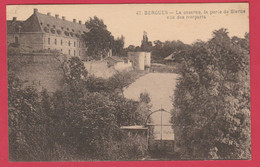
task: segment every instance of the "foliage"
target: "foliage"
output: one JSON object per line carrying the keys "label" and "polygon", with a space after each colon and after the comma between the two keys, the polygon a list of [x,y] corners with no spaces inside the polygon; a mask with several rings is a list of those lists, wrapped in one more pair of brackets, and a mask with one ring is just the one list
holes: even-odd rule
{"label": "foliage", "polygon": [[87,74],[87,72],[83,63],[79,58],[80,57],[71,57],[66,64],[67,66],[68,67],[64,67],[65,71],[64,75],[66,79],[67,83],[68,84],[72,84],[74,82],[75,84],[79,84],[82,81],[86,80]]}
{"label": "foliage", "polygon": [[[65,160],[75,158],[73,155],[73,149],[68,147],[63,149],[57,141],[56,124],[59,120],[55,119],[51,104],[51,100],[45,89],[43,92],[39,93],[34,89],[30,87],[22,88],[22,82],[17,78],[13,75],[8,75],[8,119],[9,147],[9,157],[11,161],[44,161],[61,160]],[[64,150],[69,150],[65,153]]]}
{"label": "foliage", "polygon": [[134,76],[130,74],[132,73],[126,72],[119,72],[117,73],[110,78],[109,79],[109,84],[113,89],[113,90],[117,91],[116,90],[120,91],[120,93],[121,93],[123,97],[124,95],[124,89],[128,87],[130,84],[134,82]]}
{"label": "foliage", "polygon": [[139,101],[147,104],[151,102],[151,99],[149,93],[145,92],[143,92],[140,94]]}
{"label": "foliage", "polygon": [[[173,55],[178,55],[178,53],[187,49],[188,49],[189,46],[178,40],[179,41],[169,41],[161,42],[160,40],[156,40],[155,42],[154,40],[154,47],[152,49],[152,58],[155,62],[159,62],[161,61],[168,56],[173,53],[175,54]],[[178,61],[178,58],[175,60]]]}
{"label": "foliage", "polygon": [[151,100],[149,93],[145,92],[141,92],[143,93],[140,93],[139,100],[139,105],[137,109],[137,112],[141,115],[140,118],[143,118],[141,122],[143,123],[141,124],[144,124],[148,122],[151,122],[152,121],[150,116],[148,120],[147,119],[149,114],[151,114],[151,111],[152,105],[150,104]]}
{"label": "foliage", "polygon": [[[132,151],[127,150],[123,150],[124,146],[121,140],[120,126],[129,125],[141,124],[144,119],[138,111],[140,102],[126,99],[114,90],[120,87],[114,83],[121,84],[125,82],[117,82],[114,77],[110,80],[102,80],[94,78],[88,76],[83,64],[76,56],[69,59],[62,57],[57,57],[61,64],[65,80],[64,81],[65,86],[58,91],[54,92],[52,95],[45,90],[38,92],[30,87],[23,87],[23,83],[17,78],[9,74],[8,83],[8,88],[9,126],[10,160],[15,161],[53,161],[62,160],[66,161],[70,160],[105,160],[111,158],[121,157],[120,149],[116,151],[117,155],[112,155],[109,149],[113,149],[108,145],[112,143],[117,143],[124,152],[124,157],[132,157]],[[136,148],[138,143],[127,143],[132,147]],[[93,87],[95,89],[90,91]]]}
{"label": "foliage", "polygon": [[144,32],[143,39],[141,43],[141,51],[150,52],[152,48],[152,42],[150,41],[149,40],[146,32]]}
{"label": "foliage", "polygon": [[100,92],[86,92],[83,97],[77,98],[75,104],[75,99],[72,99],[71,92],[62,91],[58,94],[54,95],[56,100],[53,100],[56,113],[60,113],[60,118],[63,122],[59,129],[60,136],[63,138],[61,142],[66,146],[72,146],[76,148],[76,152],[81,156],[87,156],[88,158],[95,159],[103,160],[107,151],[107,142],[117,141],[119,137],[119,127],[123,125],[131,125],[138,124],[140,119],[140,115],[136,111],[138,106],[138,102],[127,100],[121,96],[115,94]]}
{"label": "foliage", "polygon": [[118,72],[114,75],[111,77],[107,79],[101,78],[95,78],[94,76],[90,76],[87,78],[86,87],[88,91],[93,92],[114,93],[119,94],[123,96],[124,96],[124,89],[126,88],[132,83],[139,77],[144,74],[142,73],[141,73],[133,71],[129,72],[125,71],[121,71],[123,72]]}
{"label": "foliage", "polygon": [[111,33],[111,32],[107,30],[107,26],[105,24],[101,18],[100,20],[97,16],[93,16],[95,17],[89,19],[86,23],[86,27],[90,30],[89,31],[83,35],[85,43],[87,47],[87,55],[92,58],[98,60],[103,58],[107,56],[110,49],[112,50],[112,54],[118,56],[122,56],[124,53],[124,49],[123,51],[124,45],[124,36],[119,37],[115,40]]}
{"label": "foliage", "polygon": [[89,32],[84,34],[84,40],[87,47],[87,55],[97,60],[106,56],[109,50],[112,46],[112,44],[114,39],[110,32],[107,30],[107,26],[104,23],[102,19],[100,19],[96,16],[93,16],[95,17],[89,19],[86,23],[86,26],[89,30]]}
{"label": "foliage", "polygon": [[87,81],[86,82],[88,74],[88,73],[83,63],[79,58],[80,57],[72,57],[68,59],[67,58],[66,56],[61,55],[57,54],[59,55],[56,55],[56,59],[59,63],[60,61],[60,67],[63,73],[64,83],[64,85],[65,89],[69,89],[72,93],[72,95],[76,100],[76,97],[82,97],[84,92],[83,93],[82,89],[85,85]]}
{"label": "foliage", "polygon": [[113,44],[112,49],[112,54],[116,56],[119,56],[120,57],[124,55],[124,42],[125,44],[124,40],[125,40],[124,36],[121,36],[121,37],[114,40],[112,46]]}
{"label": "foliage", "polygon": [[[179,62],[180,57],[179,54],[180,52],[185,50],[189,48],[189,45],[185,44],[182,42],[178,40],[176,41],[169,41],[161,42],[160,40],[156,40],[153,42],[154,46],[149,40],[148,42],[148,36],[146,41],[143,38],[141,46],[138,46],[130,45],[126,48],[125,49],[124,48],[125,52],[143,51],[147,51],[152,52],[152,61],[162,63],[164,58],[165,58],[171,54],[174,53],[175,57],[175,61]],[[145,41],[147,42],[144,42]]]}
{"label": "foliage", "polygon": [[114,107],[116,108],[116,112],[115,115],[117,119],[117,124],[120,128],[120,126],[138,125],[143,125],[144,123],[145,118],[146,118],[143,113],[148,113],[148,110],[142,108],[143,104],[139,102],[131,100],[125,99],[124,97],[113,94],[115,95],[110,95],[110,100],[114,102]]}
{"label": "foliage", "polygon": [[133,45],[129,45],[128,47],[124,49],[126,53],[128,52],[132,52],[136,51],[136,47]]}
{"label": "foliage", "polygon": [[147,151],[147,138],[139,135],[133,136],[135,135],[126,135],[125,133],[121,133],[121,140],[118,140],[108,141],[106,144],[107,149],[105,150],[104,155],[104,160],[128,160],[126,161],[133,160],[142,160],[148,154]]}
{"label": "foliage", "polygon": [[109,93],[114,91],[109,83],[110,82],[106,79],[102,78],[101,77],[97,78],[91,75],[91,76],[88,77],[86,84],[86,89],[90,92],[98,92]]}
{"label": "foliage", "polygon": [[250,118],[250,103],[249,70],[249,52],[248,37],[243,39],[237,38],[230,38],[226,29],[221,29],[213,32],[213,38],[206,42],[199,41],[195,43],[187,50],[182,53],[183,58],[182,61],[181,76],[175,92],[174,107],[172,120],[176,134],[176,142],[181,154],[183,158],[194,159],[248,159],[251,157]]}

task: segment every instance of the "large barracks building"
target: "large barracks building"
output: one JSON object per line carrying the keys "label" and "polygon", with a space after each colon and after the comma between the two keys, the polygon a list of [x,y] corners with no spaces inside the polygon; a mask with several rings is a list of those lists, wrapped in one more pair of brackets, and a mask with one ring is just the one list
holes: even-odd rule
{"label": "large barracks building", "polygon": [[12,45],[17,45],[29,48],[33,51],[48,50],[57,50],[64,54],[75,56],[84,56],[86,47],[85,46],[82,35],[89,31],[84,24],[83,25],[81,20],[77,22],[76,19],[73,19],[73,22],[69,21],[63,16],[60,19],[59,15],[51,16],[51,13],[43,14],[38,12],[38,9],[34,9],[33,13],[27,20],[23,21],[18,21],[15,16],[12,20],[7,20],[7,46]]}

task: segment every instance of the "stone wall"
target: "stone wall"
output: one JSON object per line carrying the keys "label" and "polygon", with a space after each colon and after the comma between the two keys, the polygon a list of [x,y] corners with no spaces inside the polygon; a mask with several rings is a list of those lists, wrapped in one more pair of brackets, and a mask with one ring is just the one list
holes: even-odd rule
{"label": "stone wall", "polygon": [[16,36],[18,40],[18,44],[24,47],[27,47],[32,49],[33,50],[42,50],[43,48],[43,33],[14,33],[10,34],[7,34],[7,46],[11,43],[15,43],[15,38]]}
{"label": "stone wall", "polygon": [[90,74],[96,76],[94,77],[99,77],[107,79],[108,78],[114,75],[116,72],[115,68],[112,66],[113,67],[108,67],[106,61],[85,61],[84,64],[85,67],[89,73]]}
{"label": "stone wall", "polygon": [[55,59],[53,55],[49,54],[34,54],[34,55],[12,56],[8,56],[8,74],[14,73],[12,74],[14,74],[23,81],[25,82],[23,86],[31,86],[35,87],[38,91],[40,91],[44,88],[48,90],[48,92],[54,92],[62,87],[63,79],[63,75],[62,71],[60,67],[60,63]]}
{"label": "stone wall", "polygon": [[130,62],[124,63],[126,62],[118,62],[111,66],[108,66],[106,60],[102,60],[100,61],[84,61],[84,65],[90,75],[94,75],[96,77],[100,77],[106,79],[114,75],[118,72],[129,71],[133,70],[132,65],[132,63]]}

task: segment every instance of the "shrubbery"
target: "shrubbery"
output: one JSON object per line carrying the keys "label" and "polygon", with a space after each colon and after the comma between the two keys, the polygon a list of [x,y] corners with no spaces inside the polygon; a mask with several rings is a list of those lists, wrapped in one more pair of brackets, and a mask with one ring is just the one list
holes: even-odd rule
{"label": "shrubbery", "polygon": [[129,138],[123,139],[119,126],[128,125],[142,124],[144,119],[140,111],[140,102],[126,99],[122,96],[121,92],[114,91],[122,84],[126,85],[131,83],[124,84],[125,80],[115,75],[116,83],[114,79],[106,80],[96,79],[88,76],[83,64],[77,57],[73,57],[68,60],[64,59],[60,61],[64,76],[64,85],[61,90],[51,94],[45,90],[38,92],[34,89],[30,87],[23,88],[20,80],[13,75],[9,75],[8,80],[9,139],[10,161],[51,161],[104,160],[136,159],[144,154],[144,150],[139,148],[143,143]]}
{"label": "shrubbery", "polygon": [[172,121],[174,125],[177,146],[182,159],[250,159],[251,155],[250,107],[249,52],[249,38],[248,33],[243,39],[236,37],[230,38],[225,28],[217,31],[213,31],[213,38],[206,42],[199,41],[193,44],[190,49],[185,50],[181,53],[182,57],[182,66],[180,70],[181,76],[174,93],[175,95],[173,115]]}

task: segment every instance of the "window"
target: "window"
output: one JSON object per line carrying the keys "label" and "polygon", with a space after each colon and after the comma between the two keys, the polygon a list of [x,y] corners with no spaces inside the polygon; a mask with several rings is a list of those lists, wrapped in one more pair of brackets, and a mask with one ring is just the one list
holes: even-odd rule
{"label": "window", "polygon": [[70,40],[68,43],[69,47],[71,44]]}
{"label": "window", "polygon": [[66,29],[69,31],[69,28]]}
{"label": "window", "polygon": [[48,38],[48,44],[50,44],[50,38]]}
{"label": "window", "polygon": [[62,46],[63,42],[61,39],[61,44]]}
{"label": "window", "polygon": [[74,40],[74,47],[76,47],[76,42]]}
{"label": "window", "polygon": [[76,56],[76,51],[74,49],[74,56]]}
{"label": "window", "polygon": [[69,51],[69,56],[70,54],[70,49]]}
{"label": "window", "polygon": [[57,45],[57,39],[55,39],[55,45]]}
{"label": "window", "polygon": [[65,27],[61,27],[62,31],[64,28]]}
{"label": "window", "polygon": [[79,51],[79,56],[80,54],[80,49]]}
{"label": "window", "polygon": [[49,24],[46,25],[49,27]]}
{"label": "window", "polygon": [[57,26],[53,25],[53,29],[54,28]]}
{"label": "window", "polygon": [[19,43],[18,38],[16,35],[15,39],[15,43],[18,44]]}

